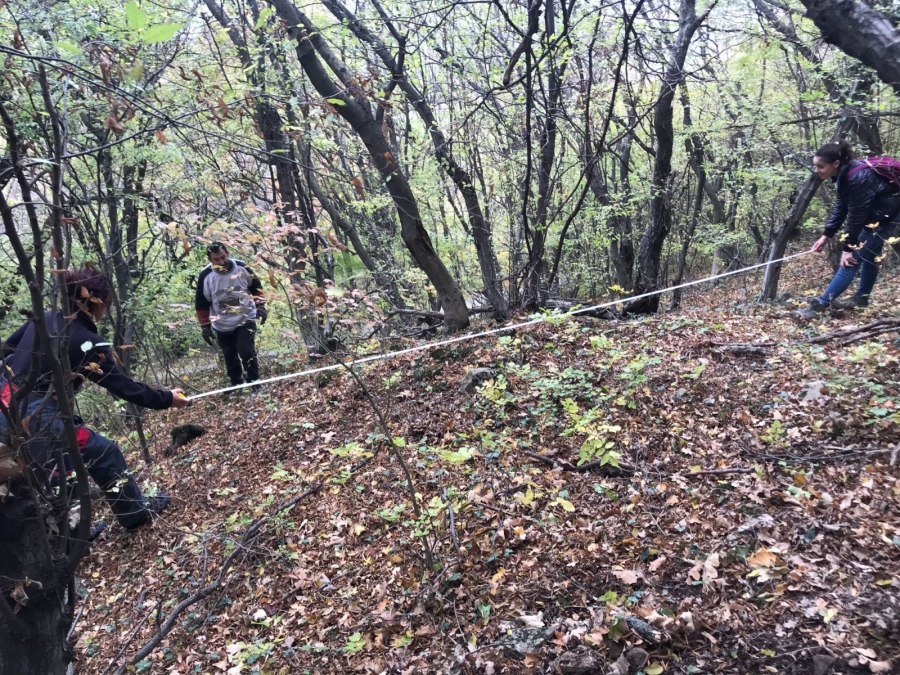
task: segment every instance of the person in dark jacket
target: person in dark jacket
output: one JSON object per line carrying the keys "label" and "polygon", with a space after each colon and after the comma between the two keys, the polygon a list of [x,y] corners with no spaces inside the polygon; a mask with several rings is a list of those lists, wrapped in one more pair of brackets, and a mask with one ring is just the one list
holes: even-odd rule
{"label": "person in dark jacket", "polygon": [[[73,315],[66,317],[60,312],[46,312],[45,319],[52,339],[63,339],[69,327],[67,351],[76,395],[86,380],[96,383],[118,398],[151,409],[181,408],[189,404],[180,389],[162,390],[137,382],[120,369],[108,342],[99,336],[96,324],[105,314],[111,295],[109,280],[104,274],[86,268],[64,274],[64,279]],[[63,422],[57,413],[51,369],[37,343],[34,322],[27,321],[2,343],[3,370],[0,376],[0,435],[8,438],[10,431],[10,405],[21,405],[24,433],[23,445],[33,466],[45,467],[54,475],[65,475],[65,467],[55,466],[56,450],[62,442]],[[171,501],[167,494],[146,500],[129,470],[120,447],[113,441],[87,428],[77,418],[76,439],[89,474],[102,490],[119,523],[127,530],[135,530],[159,515]],[[31,387],[23,401],[18,401],[15,392],[22,387]]]}
{"label": "person in dark jacket", "polygon": [[[817,151],[813,159],[814,172],[822,180],[831,179],[836,185],[836,201],[822,235],[813,245],[812,251],[821,251],[843,224],[841,265],[822,296],[809,301],[808,307],[799,313],[800,318],[811,318],[831,307],[842,309],[867,306],[879,271],[879,261],[885,241],[891,237],[896,228],[896,220],[900,207],[900,195],[893,184],[868,167],[860,169],[848,176],[851,169],[863,163],[853,159],[849,145],[845,140],[824,145]],[[856,294],[844,301],[838,300],[839,296],[847,290],[855,278],[857,271],[861,274]]]}
{"label": "person in dark jacket", "polygon": [[261,325],[265,323],[267,316],[264,293],[259,279],[242,261],[231,259],[225,245],[220,242],[214,242],[207,247],[208,265],[201,270],[197,280],[195,299],[195,309],[204,340],[212,346],[215,339],[222,350],[226,365],[226,370],[232,386],[253,382],[259,379],[259,372],[255,341],[258,320]]}

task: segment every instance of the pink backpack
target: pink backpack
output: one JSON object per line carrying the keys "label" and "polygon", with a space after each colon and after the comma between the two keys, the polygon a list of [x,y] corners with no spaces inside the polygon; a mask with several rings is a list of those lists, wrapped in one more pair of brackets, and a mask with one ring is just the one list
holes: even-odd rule
{"label": "pink backpack", "polygon": [[850,169],[847,175],[848,179],[860,171],[866,168],[870,168],[877,174],[894,185],[895,187],[900,188],[900,160],[889,156],[876,156],[862,159],[860,164]]}

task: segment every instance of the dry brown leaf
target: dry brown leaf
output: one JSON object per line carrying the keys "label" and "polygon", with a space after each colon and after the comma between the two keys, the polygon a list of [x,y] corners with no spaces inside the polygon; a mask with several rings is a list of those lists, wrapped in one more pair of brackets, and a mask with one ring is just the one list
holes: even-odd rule
{"label": "dry brown leaf", "polygon": [[746,558],[746,561],[750,564],[754,566],[770,567],[778,562],[778,556],[765,547],[762,547],[751,555]]}
{"label": "dry brown leaf", "polygon": [[626,584],[632,585],[638,582],[639,578],[638,573],[632,570],[615,570],[611,573],[621,581]]}
{"label": "dry brown leaf", "polygon": [[343,252],[345,252],[349,250],[347,246],[346,246],[337,239],[333,233],[327,233],[327,237],[329,241],[334,247]]}
{"label": "dry brown leaf", "polygon": [[361,179],[359,177],[355,177],[351,179],[351,181],[358,195],[361,200],[365,200],[365,193]]}
{"label": "dry brown leaf", "polygon": [[650,564],[648,568],[650,572],[654,572],[658,570],[667,560],[667,556],[661,556],[655,560]]}
{"label": "dry brown leaf", "polygon": [[704,576],[704,580],[716,579],[718,576],[718,571],[717,569],[720,563],[718,553],[712,553],[706,560],[703,565]]}

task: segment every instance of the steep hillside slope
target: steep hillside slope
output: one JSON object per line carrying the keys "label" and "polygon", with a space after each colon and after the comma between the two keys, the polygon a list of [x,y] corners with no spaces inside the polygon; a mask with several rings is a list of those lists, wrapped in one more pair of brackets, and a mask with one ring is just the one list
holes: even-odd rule
{"label": "steep hillside slope", "polygon": [[[212,398],[184,411],[152,418],[160,453],[170,426],[195,421],[210,431],[143,476],[175,498],[164,519],[132,538],[113,527],[82,567],[86,609],[75,628],[81,673],[103,673],[112,659],[132,656],[186,600],[157,649],[135,666],[138,673],[610,672],[623,650],[636,663],[648,655],[643,673],[814,673],[838,656],[831,672],[898,672],[900,626],[900,471],[888,465],[899,438],[900,355],[888,336],[851,345],[801,342],[824,330],[885,315],[893,290],[883,291],[880,312],[824,318],[818,327],[796,323],[783,308],[702,309],[626,322],[573,319],[413,355],[359,370],[372,401],[348,374],[267,387],[263,394]],[[491,368],[490,378],[466,393],[458,385],[472,368]],[[383,436],[378,414],[388,423],[393,450]]]}

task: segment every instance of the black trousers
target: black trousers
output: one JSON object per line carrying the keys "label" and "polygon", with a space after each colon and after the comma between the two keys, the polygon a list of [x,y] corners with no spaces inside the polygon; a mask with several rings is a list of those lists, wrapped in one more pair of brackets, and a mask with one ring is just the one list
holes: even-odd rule
{"label": "black trousers", "polygon": [[145,500],[137,483],[130,472],[120,447],[113,441],[85,427],[79,427],[75,432],[88,473],[104,492],[106,500],[121,525],[128,530],[143,524],[149,515],[145,509]]}
{"label": "black trousers", "polygon": [[230,332],[222,332],[216,331],[217,340],[222,350],[226,365],[227,374],[232,385],[259,380],[259,371],[255,343],[255,338],[257,326],[255,321],[249,321]]}
{"label": "black trousers", "polygon": [[[89,475],[104,492],[106,500],[122,526],[130,530],[140,525],[150,516],[145,508],[145,500],[137,483],[129,470],[121,449],[115,442],[85,427],[77,417],[76,422],[76,440]],[[35,394],[30,397],[27,407],[29,436],[24,442],[32,461],[37,465],[46,467],[51,473],[52,483],[58,486],[61,475],[63,481],[71,469],[71,461],[66,453],[63,459],[65,466],[61,468],[56,465],[55,452],[61,442],[63,431],[63,420],[58,416],[55,403],[52,399],[48,400],[41,394]],[[9,425],[6,415],[0,413],[0,440],[8,442]],[[7,384],[0,378],[0,388]]]}

